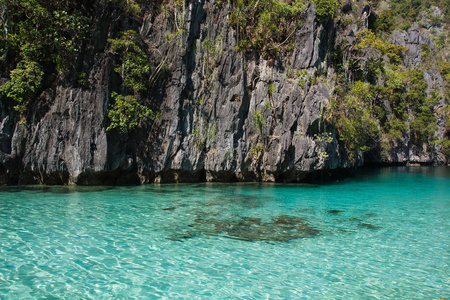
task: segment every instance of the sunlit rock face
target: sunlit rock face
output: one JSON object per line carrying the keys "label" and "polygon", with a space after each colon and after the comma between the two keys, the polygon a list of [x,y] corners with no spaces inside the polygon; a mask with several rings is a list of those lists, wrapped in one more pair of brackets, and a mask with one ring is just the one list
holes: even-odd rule
{"label": "sunlit rock face", "polygon": [[[85,8],[91,14],[93,34],[86,44],[76,70],[86,73],[87,84],[80,86],[73,83],[73,79],[55,80],[51,87],[42,92],[23,120],[8,106],[0,105],[0,183],[5,184],[138,184],[158,182],[240,181],[294,182],[364,165],[364,153],[350,159],[332,123],[325,120],[324,114],[330,106],[335,85],[336,72],[330,63],[330,56],[337,44],[343,41],[354,42],[356,32],[363,28],[364,24],[340,27],[332,22],[324,25],[317,22],[314,2],[305,12],[305,17],[293,34],[293,50],[276,59],[266,59],[258,53],[244,54],[236,50],[237,35],[229,20],[231,5],[226,3],[219,9],[210,1],[194,1],[187,4],[183,11],[185,21],[183,34],[171,34],[172,16],[165,15],[156,7],[147,7],[139,21],[126,14],[119,14],[117,8],[109,1],[95,1]],[[112,130],[108,132],[108,111],[112,105],[111,92],[119,90],[122,81],[114,71],[114,62],[108,51],[108,38],[118,36],[120,32],[129,29],[138,31],[145,45],[145,50],[154,66],[163,62],[164,68],[143,101],[158,115],[125,134]],[[445,160],[435,149],[411,147],[407,135],[384,160],[376,156],[369,158],[372,163],[401,163],[414,162],[426,164],[440,163]],[[392,43],[402,44],[410,50],[407,57],[408,64],[413,66],[421,60],[417,40],[431,44],[430,40],[419,34],[415,26],[408,31],[394,33]],[[428,71],[425,78],[432,84],[443,84],[439,74]],[[329,133],[330,142],[322,143],[318,137],[325,131]],[[438,135],[444,135],[445,119],[440,119]],[[318,79],[300,83],[301,77]]]}

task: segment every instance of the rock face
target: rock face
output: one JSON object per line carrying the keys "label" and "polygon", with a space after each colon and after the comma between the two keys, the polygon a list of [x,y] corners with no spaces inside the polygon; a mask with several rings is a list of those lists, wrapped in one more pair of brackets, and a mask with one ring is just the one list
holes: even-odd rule
{"label": "rock face", "polygon": [[[353,33],[334,28],[333,24],[320,25],[316,22],[314,2],[307,10],[305,20],[295,33],[295,48],[284,60],[268,61],[256,54],[245,54],[236,51],[236,34],[227,19],[232,8],[226,3],[219,8],[209,1],[188,1],[183,10],[186,22],[184,35],[169,35],[169,18],[150,8],[140,24],[124,15],[119,15],[110,1],[99,1],[92,6],[93,24],[93,35],[85,50],[77,68],[87,74],[88,84],[81,87],[66,80],[62,82],[55,80],[51,87],[43,91],[23,121],[5,104],[0,103],[0,183],[15,184],[43,183],[48,184],[133,184],[157,182],[230,181],[297,181],[319,172],[357,167],[363,164],[363,156],[349,160],[332,127],[327,130],[332,132],[332,142],[321,143],[317,135],[324,131],[323,113],[330,103],[330,95],[334,86],[333,78],[334,70],[327,65],[326,58],[339,38]],[[158,79],[148,100],[153,110],[159,112],[159,117],[151,120],[148,124],[127,134],[106,130],[111,93],[120,83],[106,49],[108,37],[117,36],[119,30],[134,29],[140,33],[155,64],[165,60],[166,70]],[[425,38],[413,27],[408,32],[394,33],[394,42],[410,48],[408,63],[413,65],[420,61],[420,47],[417,40]],[[391,163],[412,161],[435,163],[439,160],[426,149],[417,150],[418,160],[407,148],[396,157],[391,157]],[[313,76],[318,69],[327,70],[328,80],[299,84],[298,72]],[[430,70],[427,74],[430,81],[443,80]]]}
{"label": "rock face", "polygon": [[[445,163],[447,159],[438,151],[434,151],[427,144],[420,148],[409,143],[409,135],[394,148],[391,154],[387,159],[386,163],[404,163],[408,165],[415,165],[430,164]],[[390,43],[404,47],[409,50],[405,53],[404,64],[408,67],[412,69],[420,65],[423,61],[422,56],[421,45],[426,45],[432,49],[434,46],[431,38],[425,34],[420,32],[417,24],[413,24],[411,28],[407,31],[394,31]],[[439,72],[434,68],[429,68],[424,70],[424,78],[428,84],[428,88],[427,92],[429,93],[433,86],[442,95],[444,95],[444,81]],[[437,117],[438,129],[436,132],[436,139],[442,139],[446,133],[445,127],[445,119]],[[437,106],[443,108],[446,104],[444,97],[440,97]]]}

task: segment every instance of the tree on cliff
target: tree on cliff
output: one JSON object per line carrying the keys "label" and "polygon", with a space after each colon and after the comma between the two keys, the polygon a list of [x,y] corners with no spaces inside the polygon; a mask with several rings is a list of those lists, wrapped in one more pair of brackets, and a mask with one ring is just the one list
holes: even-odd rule
{"label": "tree on cliff", "polygon": [[0,0],[0,12],[1,20],[0,29],[1,33],[0,40],[0,64],[11,71],[7,74],[0,75],[10,77],[10,81],[0,87],[0,93],[12,100],[12,104],[16,110],[23,114],[29,102],[38,90],[44,83],[44,79],[54,73],[62,74],[69,71],[81,46],[81,42],[88,32],[88,19],[82,15],[78,1],[65,1],[23,0],[19,1],[5,0]]}

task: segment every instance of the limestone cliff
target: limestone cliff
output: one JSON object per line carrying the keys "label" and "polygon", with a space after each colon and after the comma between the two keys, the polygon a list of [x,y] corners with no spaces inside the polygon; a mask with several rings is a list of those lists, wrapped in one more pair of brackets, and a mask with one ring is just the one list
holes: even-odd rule
{"label": "limestone cliff", "polygon": [[[48,86],[39,92],[22,119],[5,100],[0,103],[0,183],[15,184],[134,184],[156,182],[232,181],[299,181],[319,173],[362,166],[365,156],[371,163],[446,163],[439,146],[412,147],[407,132],[386,157],[361,152],[350,158],[333,123],[324,117],[335,95],[336,69],[330,57],[340,42],[355,43],[356,33],[368,26],[363,16],[366,2],[357,2],[360,6],[348,15],[358,21],[346,27],[336,21],[318,23],[315,2],[310,2],[303,14],[303,21],[292,35],[293,49],[282,57],[268,58],[257,52],[244,52],[236,50],[238,35],[229,20],[233,4],[202,1],[187,1],[173,14],[164,13],[158,3],[147,4],[138,18],[123,11],[112,1],[96,1],[87,8],[92,24],[92,32],[76,64],[76,71],[86,73],[86,84],[76,83],[76,75],[50,77]],[[155,112],[155,116],[127,133],[108,129],[108,112],[113,102],[111,93],[120,89],[121,80],[114,71],[114,58],[108,51],[108,38],[116,38],[120,32],[131,29],[137,31],[145,44],[145,51],[155,65],[164,64],[144,102]],[[433,41],[414,24],[409,30],[393,32],[391,42],[409,49],[403,60],[404,66],[411,67],[422,63],[421,43],[433,47]],[[429,85],[444,89],[444,81],[438,71],[431,69],[425,72],[425,78]],[[435,135],[442,139],[445,135],[445,116],[436,114],[439,127]],[[351,54],[344,54],[342,64],[347,63]],[[441,96],[439,106],[445,106],[447,99]],[[181,14],[184,22],[176,22]]]}

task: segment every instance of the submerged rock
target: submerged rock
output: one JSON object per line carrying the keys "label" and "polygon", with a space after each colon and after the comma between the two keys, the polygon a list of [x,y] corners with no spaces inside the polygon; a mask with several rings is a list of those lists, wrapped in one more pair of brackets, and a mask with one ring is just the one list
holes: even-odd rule
{"label": "submerged rock", "polygon": [[347,220],[351,221],[362,222],[362,219],[357,217],[351,217]]}
{"label": "submerged rock", "polygon": [[371,229],[373,230],[377,230],[381,228],[380,226],[375,225],[367,223],[361,223],[357,225],[358,227]]}
{"label": "submerged rock", "polygon": [[191,230],[186,230],[188,231],[179,232],[171,235],[167,238],[173,241],[182,241],[182,240],[195,237],[197,234],[196,232]]}
{"label": "submerged rock", "polygon": [[339,214],[343,212],[342,210],[328,210],[327,212],[330,214],[335,214],[335,215]]}
{"label": "submerged rock", "polygon": [[174,210],[178,207],[172,206],[174,207],[169,207],[163,208],[161,209],[167,211]]}
{"label": "submerged rock", "polygon": [[221,219],[212,219],[197,218],[195,222],[189,225],[198,231],[204,234],[218,236],[249,241],[287,241],[295,239],[310,237],[316,236],[320,231],[299,217],[282,214],[273,219],[272,222],[263,222],[261,218],[243,217],[237,220]]}
{"label": "submerged rock", "polygon": [[283,214],[280,215],[274,219],[273,224],[291,225],[308,224],[305,222],[300,218],[295,216],[291,216]]}

